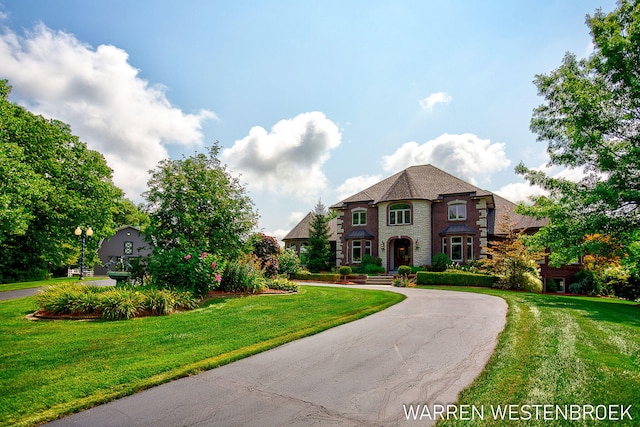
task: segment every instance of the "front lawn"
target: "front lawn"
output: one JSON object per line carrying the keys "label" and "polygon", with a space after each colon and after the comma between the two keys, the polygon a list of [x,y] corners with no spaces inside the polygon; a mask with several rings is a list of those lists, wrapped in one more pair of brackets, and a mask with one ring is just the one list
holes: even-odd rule
{"label": "front lawn", "polygon": [[[537,294],[489,289],[429,287],[433,288],[486,293],[504,298],[509,304],[507,323],[494,353],[482,374],[459,396],[458,405],[467,405],[485,409],[485,419],[461,420],[451,419],[439,422],[437,426],[491,426],[495,425],[522,426],[584,426],[597,425],[638,426],[640,422],[640,307],[637,303],[613,299]],[[564,420],[562,414],[556,415],[555,411],[545,419],[541,408],[536,420],[534,405],[550,405],[579,405],[583,417],[579,420]],[[508,420],[493,416],[492,409],[498,405],[513,405],[520,412],[514,417],[522,420]],[[632,404],[629,414],[634,420],[621,416],[620,405],[626,408]],[[592,420],[587,413],[592,406],[595,410],[593,418],[607,416],[603,421]],[[609,405],[614,405],[611,412]]]}
{"label": "front lawn", "polygon": [[0,425],[35,425],[178,378],[234,361],[285,343],[368,315],[401,301],[405,297],[397,293],[343,288],[303,287],[299,294],[214,299],[200,309],[168,316],[138,318],[120,321],[29,321],[23,316],[36,310],[35,297],[0,302],[0,406]]}

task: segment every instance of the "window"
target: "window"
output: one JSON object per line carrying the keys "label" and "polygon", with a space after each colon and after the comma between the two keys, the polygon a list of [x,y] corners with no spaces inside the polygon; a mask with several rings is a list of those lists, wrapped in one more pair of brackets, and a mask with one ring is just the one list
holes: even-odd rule
{"label": "window", "polygon": [[472,261],[473,259],[473,237],[468,236],[467,239],[467,251],[466,255],[467,261]]}
{"label": "window", "polygon": [[463,237],[450,237],[451,251],[451,260],[454,262],[463,262]]}
{"label": "window", "polygon": [[362,256],[362,242],[360,241],[353,241],[352,244],[352,262],[355,263],[360,263]]}
{"label": "window", "polygon": [[352,224],[353,226],[360,225],[366,225],[366,210],[362,209],[358,209],[360,210],[356,210],[352,211]]}
{"label": "window", "polygon": [[125,241],[123,251],[124,255],[133,255],[133,248],[134,244],[133,241]]}
{"label": "window", "polygon": [[448,254],[447,247],[447,238],[445,237],[446,238],[442,238],[442,252],[446,254]]}
{"label": "window", "polygon": [[391,206],[389,210],[389,225],[402,225],[411,224],[411,208],[409,204],[404,203],[400,204],[396,204]]}
{"label": "window", "polygon": [[458,204],[452,204],[448,206],[448,217],[450,221],[466,220],[466,204],[456,203]]}
{"label": "window", "polygon": [[372,242],[368,240],[368,241],[365,242],[365,254],[368,255],[372,255]]}

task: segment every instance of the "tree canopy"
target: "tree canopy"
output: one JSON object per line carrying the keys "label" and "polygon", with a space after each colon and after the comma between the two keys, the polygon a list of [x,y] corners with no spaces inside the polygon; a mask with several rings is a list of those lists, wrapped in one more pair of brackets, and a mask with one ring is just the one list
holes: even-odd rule
{"label": "tree canopy", "polygon": [[101,154],[91,150],[72,133],[68,125],[59,121],[35,115],[8,100],[11,88],[6,80],[0,80],[0,282],[43,278],[49,272],[76,262],[80,247],[73,232],[77,226],[92,226],[95,236],[86,243],[89,253],[96,249],[100,238],[110,235],[114,231],[113,209],[122,198],[122,191],[115,186],[111,180],[112,172]]}
{"label": "tree canopy", "polygon": [[253,210],[253,203],[238,180],[230,175],[217,157],[219,150],[218,144],[214,144],[209,150],[208,154],[198,154],[177,160],[165,159],[159,163],[148,182],[148,190],[144,195],[147,201],[146,208],[150,216],[150,223],[146,230],[157,250],[183,249],[187,251],[197,249],[208,253],[221,260],[232,259],[240,253],[257,221],[257,216]]}
{"label": "tree canopy", "polygon": [[547,74],[537,75],[534,82],[545,102],[534,110],[530,128],[537,134],[538,141],[546,143],[551,165],[578,168],[583,172],[583,178],[577,182],[551,176],[541,171],[530,169],[520,163],[516,170],[530,182],[548,190],[549,195],[535,199],[535,206],[519,206],[519,212],[549,219],[549,223],[536,237],[537,243],[552,250],[552,261],[556,264],[570,261],[587,252],[589,241],[584,237],[594,234],[606,235],[626,245],[634,242],[634,231],[640,224],[639,206],[640,200],[640,2],[623,0],[613,12],[606,14],[598,9],[593,16],[587,16],[586,22],[592,35],[594,50],[588,58],[578,60],[572,52],[566,54],[559,68]]}

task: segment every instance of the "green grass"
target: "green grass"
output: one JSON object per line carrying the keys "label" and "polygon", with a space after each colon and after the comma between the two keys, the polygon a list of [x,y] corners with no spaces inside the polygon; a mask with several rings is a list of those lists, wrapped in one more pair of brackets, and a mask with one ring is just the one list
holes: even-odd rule
{"label": "green grass", "polygon": [[[485,420],[442,420],[437,426],[492,426],[497,425],[520,426],[588,426],[593,425],[640,426],[640,307],[637,303],[605,298],[598,298],[546,295],[475,288],[465,290],[504,297],[509,306],[506,325],[494,353],[482,374],[459,396],[458,405],[473,405],[485,408]],[[577,421],[558,419],[552,414],[553,420],[521,420],[517,421],[495,420],[491,412],[491,405],[523,405],[632,405],[630,413],[634,420],[598,422],[590,419]],[[459,288],[428,287],[437,289],[464,290]]]}
{"label": "green grass", "polygon": [[343,288],[302,287],[301,293],[295,294],[217,299],[196,310],[172,315],[110,322],[64,321],[29,321],[23,316],[36,310],[35,297],[0,302],[0,425],[34,425],[136,392],[140,390],[237,360],[282,344],[365,316],[401,301],[405,297],[397,293]]}
{"label": "green grass", "polygon": [[[5,284],[0,284],[0,292],[32,288],[43,287],[59,284],[67,282],[71,282],[75,283],[79,282],[78,278],[62,277],[64,278],[58,278],[46,280],[39,281],[25,282],[20,282]],[[84,281],[100,280],[100,278],[94,278],[86,277]]]}

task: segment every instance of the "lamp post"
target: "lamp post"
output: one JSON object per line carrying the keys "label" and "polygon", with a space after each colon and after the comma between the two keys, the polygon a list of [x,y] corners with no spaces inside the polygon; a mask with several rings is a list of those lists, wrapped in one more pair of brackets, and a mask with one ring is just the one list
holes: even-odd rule
{"label": "lamp post", "polygon": [[79,280],[84,280],[84,274],[85,242],[85,238],[91,237],[93,234],[93,230],[89,225],[84,231],[78,226],[75,230],[75,235],[81,238],[81,250],[80,271]]}

